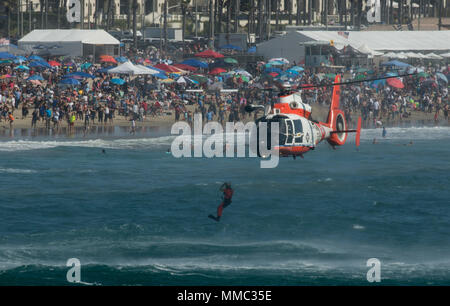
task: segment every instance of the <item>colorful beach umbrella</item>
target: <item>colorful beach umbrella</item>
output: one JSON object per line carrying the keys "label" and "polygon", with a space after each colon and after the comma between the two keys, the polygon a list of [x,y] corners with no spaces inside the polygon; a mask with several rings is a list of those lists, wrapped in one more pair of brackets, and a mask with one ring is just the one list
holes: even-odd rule
{"label": "colorful beach umbrella", "polygon": [[225,63],[232,64],[238,64],[238,61],[236,59],[232,58],[226,58],[223,60]]}
{"label": "colorful beach umbrella", "polygon": [[12,60],[16,58],[14,55],[8,52],[0,52],[0,59],[10,59]]}
{"label": "colorful beach umbrella", "polygon": [[170,72],[174,73],[179,72],[183,72],[178,68],[170,65],[164,64],[158,64],[154,66],[154,67],[164,71],[166,72]]}
{"label": "colorful beach umbrella", "polygon": [[443,74],[438,72],[437,74],[436,72],[436,75],[437,79],[446,83],[448,83],[448,79],[447,76],[446,76]]}
{"label": "colorful beach umbrella", "polygon": [[206,76],[202,75],[201,75],[195,74],[197,75],[191,75],[190,78],[194,80],[200,82],[198,83],[203,83],[207,82],[208,78]]}
{"label": "colorful beach umbrella", "polygon": [[210,49],[195,54],[196,57],[209,58],[222,58],[225,56],[220,53],[214,51]]}
{"label": "colorful beach umbrella", "polygon": [[199,60],[195,59],[189,59],[184,61],[180,64],[183,64],[195,67],[202,68],[208,68],[208,64]]}
{"label": "colorful beach umbrella", "polygon": [[282,62],[284,64],[289,64],[289,60],[288,60],[285,58],[273,58],[268,61],[269,63],[274,62]]}
{"label": "colorful beach umbrella", "polygon": [[35,60],[37,61],[33,61],[29,63],[29,67],[47,68],[50,69],[53,67],[46,62],[44,61],[39,61]]}
{"label": "colorful beach umbrella", "polygon": [[117,64],[118,63],[116,59],[113,57],[109,55],[101,55],[100,58],[100,62],[108,62]]}
{"label": "colorful beach umbrella", "polygon": [[116,57],[115,60],[120,63],[123,63],[128,61],[128,59],[126,57],[122,56],[118,57]]}
{"label": "colorful beach umbrella", "polygon": [[41,61],[45,61],[44,58],[41,57],[37,55],[33,55],[29,57],[28,60],[34,60]]}
{"label": "colorful beach umbrella", "polygon": [[35,74],[31,76],[27,79],[28,81],[35,80],[43,81],[44,79],[41,75],[37,74]]}
{"label": "colorful beach umbrella", "polygon": [[61,63],[60,63],[56,61],[49,61],[48,64],[53,67],[60,66],[61,66]]}
{"label": "colorful beach umbrella", "polygon": [[28,66],[24,65],[21,65],[17,66],[13,69],[18,70],[29,70],[30,68]]}
{"label": "colorful beach umbrella", "polygon": [[124,80],[120,78],[114,78],[109,81],[112,83],[118,85],[122,85],[127,82],[124,81],[126,80]]}
{"label": "colorful beach umbrella", "polygon": [[212,69],[209,73],[213,75],[215,75],[225,72],[226,72],[228,71],[224,69],[219,67],[215,67],[217,68]]}
{"label": "colorful beach umbrella", "polygon": [[396,78],[391,78],[387,79],[386,83],[392,87],[402,89],[400,88],[404,88],[404,84],[403,83],[400,79]]}
{"label": "colorful beach umbrella", "polygon": [[172,66],[176,67],[177,68],[187,71],[196,71],[199,69],[197,68],[189,65],[183,64],[179,63],[181,64],[173,64]]}
{"label": "colorful beach umbrella", "polygon": [[73,78],[66,78],[66,79],[61,80],[59,84],[61,85],[65,85],[76,86],[82,84],[79,81]]}

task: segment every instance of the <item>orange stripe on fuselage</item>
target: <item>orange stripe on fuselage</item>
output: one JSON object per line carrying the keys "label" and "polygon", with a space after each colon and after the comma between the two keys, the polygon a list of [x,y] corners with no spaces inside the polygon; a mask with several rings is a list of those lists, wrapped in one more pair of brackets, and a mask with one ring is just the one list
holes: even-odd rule
{"label": "orange stripe on fuselage", "polygon": [[309,151],[310,149],[310,147],[300,146],[283,146],[279,147],[275,147],[275,150],[278,150],[280,155],[281,156],[300,155],[301,155]]}
{"label": "orange stripe on fuselage", "polygon": [[285,103],[277,103],[273,105],[275,109],[279,109],[281,114],[294,114],[307,118],[310,116],[311,112],[306,111],[303,109],[296,109],[294,110],[290,108],[289,104]]}

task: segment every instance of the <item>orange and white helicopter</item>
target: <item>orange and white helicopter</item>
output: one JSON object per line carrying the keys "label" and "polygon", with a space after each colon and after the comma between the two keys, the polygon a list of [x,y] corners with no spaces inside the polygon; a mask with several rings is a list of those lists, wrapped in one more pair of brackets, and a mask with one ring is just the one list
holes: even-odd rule
{"label": "orange and white helicopter", "polygon": [[[278,150],[280,156],[299,156],[303,158],[303,154],[314,149],[321,141],[326,140],[334,147],[344,145],[347,139],[347,134],[351,132],[356,132],[356,146],[359,146],[361,129],[361,117],[358,118],[357,128],[354,130],[348,130],[344,112],[339,108],[340,104],[340,77],[338,74],[333,85],[333,90],[332,99],[328,115],[327,122],[322,122],[316,121],[311,118],[311,106],[307,104],[303,103],[300,92],[291,91],[287,88],[282,88],[282,92],[278,96],[278,100],[269,107],[265,107],[260,105],[248,105],[245,110],[249,112],[259,109],[265,109],[265,113],[263,117],[257,119],[255,123],[259,127],[259,122],[267,122],[268,130],[267,141],[266,145],[268,149],[273,149]],[[270,124],[277,121],[279,125],[279,140],[278,147],[271,148]],[[259,146],[264,145],[258,138],[258,156],[259,154]]]}

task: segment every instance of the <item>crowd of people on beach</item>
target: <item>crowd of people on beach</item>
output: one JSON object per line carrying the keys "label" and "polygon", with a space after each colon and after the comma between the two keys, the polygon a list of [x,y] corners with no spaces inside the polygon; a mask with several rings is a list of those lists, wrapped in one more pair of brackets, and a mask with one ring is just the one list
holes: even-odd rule
{"label": "crowd of people on beach", "polygon": [[[220,58],[201,59],[209,68],[178,65],[184,59],[176,58],[174,53],[166,54],[154,46],[138,50],[130,49],[122,52],[122,58],[154,68],[161,64],[174,68],[172,72],[161,70],[163,77],[151,75],[127,76],[110,74],[103,68],[111,66],[111,61],[95,61],[91,58],[48,57],[36,60],[53,65],[28,67],[32,60],[28,58],[2,60],[0,67],[0,121],[8,123],[11,127],[17,118],[31,118],[31,127],[43,126],[49,129],[58,129],[65,124],[70,131],[76,123],[81,123],[87,128],[93,125],[113,125],[116,118],[125,119],[135,126],[137,122],[149,122],[158,117],[173,116],[175,121],[182,120],[192,123],[194,113],[201,113],[204,121],[216,120],[222,122],[248,120],[262,114],[249,114],[244,111],[247,104],[269,104],[277,99],[277,84],[289,83],[293,90],[299,89],[306,84],[319,87],[304,88],[301,92],[303,101],[310,104],[330,105],[333,86],[326,86],[334,82],[335,73],[342,74],[344,81],[377,79],[388,71],[400,74],[416,73],[402,78],[400,87],[385,81],[373,81],[354,83],[341,87],[341,105],[350,123],[361,114],[365,126],[379,126],[408,119],[416,112],[432,113],[436,122],[441,115],[448,121],[449,108],[448,83],[440,75],[449,76],[450,67],[442,62],[426,65],[420,63],[401,72],[391,67],[381,68],[374,65],[366,67],[351,67],[337,71],[333,68],[322,67],[310,69],[301,65],[285,62],[270,71],[268,62],[246,60],[245,64],[234,61],[227,62]],[[83,72],[93,77],[77,77],[78,85],[62,85],[65,75]],[[195,43],[187,46],[194,54],[208,49],[206,45]],[[232,58],[240,53],[221,51],[225,58]],[[119,77],[123,78],[123,84],[117,85],[113,80]],[[295,74],[291,71],[293,67],[298,67]],[[212,72],[219,67],[220,73]]]}

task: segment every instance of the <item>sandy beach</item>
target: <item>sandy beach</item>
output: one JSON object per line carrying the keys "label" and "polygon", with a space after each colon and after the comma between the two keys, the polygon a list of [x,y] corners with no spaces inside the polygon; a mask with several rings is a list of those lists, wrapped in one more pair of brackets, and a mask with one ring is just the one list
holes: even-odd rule
{"label": "sandy beach", "polygon": [[[175,121],[175,115],[173,111],[169,111],[162,115],[158,116],[146,116],[143,121],[136,121],[136,132],[157,131],[169,134],[170,128]],[[386,127],[399,126],[445,125],[449,123],[445,121],[444,114],[440,112],[437,124],[434,119],[434,113],[416,112],[412,112],[410,117],[405,119],[390,121],[381,120]],[[122,131],[124,136],[131,131],[131,124],[130,117],[126,118],[121,115],[115,115],[114,121],[108,123],[90,122],[88,132],[95,134],[100,134],[105,132],[114,134],[114,131]],[[35,130],[31,128],[31,116],[29,115],[23,119],[21,117],[21,108],[14,110],[15,120],[13,124],[13,130]],[[328,114],[328,107],[323,105],[313,104],[312,112],[314,120],[325,121]],[[4,136],[11,137],[9,122],[2,120],[0,124],[0,137]],[[74,134],[86,133],[84,120],[77,119],[75,122]],[[57,132],[53,127],[53,123],[51,123],[51,127],[52,132],[62,135],[67,133],[68,129],[67,121],[63,120]],[[36,127],[37,134],[42,135],[46,134],[45,121],[39,120]],[[194,112],[196,106],[192,105],[188,105],[187,110]],[[253,116],[248,116],[241,121],[246,122],[253,120]],[[356,115],[353,115],[353,121],[355,121]],[[22,135],[27,135],[27,132],[22,132]],[[15,132],[15,136],[19,135]]]}

